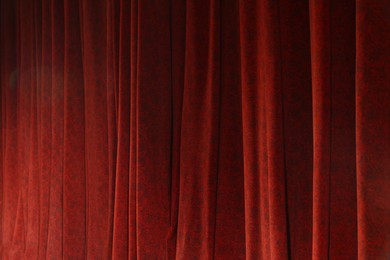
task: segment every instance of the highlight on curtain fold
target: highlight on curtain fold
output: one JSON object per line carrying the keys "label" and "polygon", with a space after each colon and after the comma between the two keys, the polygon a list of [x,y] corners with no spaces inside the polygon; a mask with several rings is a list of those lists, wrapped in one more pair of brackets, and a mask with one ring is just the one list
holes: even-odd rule
{"label": "highlight on curtain fold", "polygon": [[0,251],[2,259],[390,259],[390,2],[386,0],[168,0],[161,1],[120,0],[1,0],[0,123]]}

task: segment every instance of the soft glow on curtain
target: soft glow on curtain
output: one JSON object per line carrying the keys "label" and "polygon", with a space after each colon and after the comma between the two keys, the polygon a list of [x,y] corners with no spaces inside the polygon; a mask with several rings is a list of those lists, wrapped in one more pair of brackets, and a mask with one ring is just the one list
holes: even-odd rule
{"label": "soft glow on curtain", "polygon": [[390,2],[385,0],[81,0],[1,0],[1,208],[1,259],[337,259],[390,259]]}

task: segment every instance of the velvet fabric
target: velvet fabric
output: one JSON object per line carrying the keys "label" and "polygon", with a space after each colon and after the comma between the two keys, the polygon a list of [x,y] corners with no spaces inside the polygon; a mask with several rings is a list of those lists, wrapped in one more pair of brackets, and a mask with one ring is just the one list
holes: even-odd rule
{"label": "velvet fabric", "polygon": [[390,259],[390,2],[385,0],[31,0],[1,0],[1,135],[0,251],[2,259],[315,259]]}

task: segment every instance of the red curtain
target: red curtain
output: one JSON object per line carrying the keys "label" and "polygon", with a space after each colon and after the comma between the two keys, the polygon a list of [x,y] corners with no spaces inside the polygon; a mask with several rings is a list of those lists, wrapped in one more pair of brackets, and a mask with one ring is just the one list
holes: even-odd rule
{"label": "red curtain", "polygon": [[1,0],[1,7],[1,227],[1,259],[319,259],[390,259],[390,1],[385,0],[91,0]]}

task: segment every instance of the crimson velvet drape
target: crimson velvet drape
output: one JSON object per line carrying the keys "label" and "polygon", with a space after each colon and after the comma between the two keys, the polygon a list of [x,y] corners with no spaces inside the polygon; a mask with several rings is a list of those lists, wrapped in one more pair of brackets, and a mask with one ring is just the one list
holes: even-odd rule
{"label": "crimson velvet drape", "polygon": [[390,0],[70,0],[1,0],[1,7],[1,252],[2,259],[326,259],[390,259]]}

